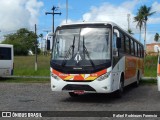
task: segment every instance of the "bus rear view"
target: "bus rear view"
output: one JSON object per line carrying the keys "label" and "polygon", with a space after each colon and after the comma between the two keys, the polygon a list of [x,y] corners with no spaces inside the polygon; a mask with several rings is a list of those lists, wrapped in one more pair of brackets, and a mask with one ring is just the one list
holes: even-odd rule
{"label": "bus rear view", "polygon": [[[51,63],[51,69],[50,67],[51,75],[51,87],[52,91],[64,91],[69,92],[70,96],[77,96],[78,94],[89,93],[110,93],[116,91],[117,95],[121,96],[124,87],[135,82],[137,86],[141,77],[143,73],[143,46],[135,39],[126,32],[119,27],[115,23],[109,22],[111,23],[84,23],[76,24],[64,25],[57,27],[54,37],[52,52]],[[125,50],[121,53],[121,49]]]}
{"label": "bus rear view", "polygon": [[13,70],[14,66],[13,63],[14,65],[13,61],[14,57],[13,52],[13,45],[5,44],[0,44],[0,77],[4,77],[8,76],[13,75]]}

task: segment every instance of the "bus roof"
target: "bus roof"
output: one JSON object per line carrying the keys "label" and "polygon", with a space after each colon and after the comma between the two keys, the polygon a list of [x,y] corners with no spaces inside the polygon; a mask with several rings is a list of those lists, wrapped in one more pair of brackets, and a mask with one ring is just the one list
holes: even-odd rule
{"label": "bus roof", "polygon": [[13,45],[9,44],[0,44],[0,47],[13,47]]}
{"label": "bus roof", "polygon": [[79,22],[73,23],[63,24],[58,27],[67,26],[74,25],[78,25],[91,24],[102,24],[107,25],[105,24],[110,24],[114,26],[119,26],[117,25],[113,22],[107,21],[104,21],[100,22]]}

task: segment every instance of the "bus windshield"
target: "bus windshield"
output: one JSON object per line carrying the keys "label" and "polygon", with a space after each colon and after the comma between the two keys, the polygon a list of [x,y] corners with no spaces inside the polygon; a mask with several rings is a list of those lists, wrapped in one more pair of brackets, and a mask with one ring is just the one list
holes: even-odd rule
{"label": "bus windshield", "polygon": [[83,66],[93,66],[101,64],[103,64],[107,61],[105,60],[110,60],[111,53],[110,46],[110,39],[111,29],[109,28],[94,28],[89,27],[85,28],[81,28],[63,29],[57,30],[56,33],[54,40],[52,55],[52,61],[54,61],[54,63],[65,66],[74,66],[78,65]]}

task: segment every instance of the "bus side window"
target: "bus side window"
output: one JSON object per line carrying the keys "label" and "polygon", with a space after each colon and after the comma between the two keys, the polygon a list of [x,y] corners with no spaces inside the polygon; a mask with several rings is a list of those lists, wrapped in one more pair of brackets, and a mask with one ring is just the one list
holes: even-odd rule
{"label": "bus side window", "polygon": [[137,42],[135,42],[135,56],[137,56]]}
{"label": "bus side window", "polygon": [[125,43],[126,49],[126,53],[130,54],[130,40],[126,35],[125,38]]}
{"label": "bus side window", "polygon": [[131,48],[131,55],[135,55],[134,42],[131,38],[130,40]]}
{"label": "bus side window", "polygon": [[138,53],[138,57],[140,57],[140,48],[139,43],[137,49]]}
{"label": "bus side window", "polygon": [[121,42],[121,46],[120,50],[119,48],[120,52],[124,53],[125,51],[125,37],[123,33],[120,33]]}
{"label": "bus side window", "polygon": [[116,45],[117,35],[115,32],[113,36],[113,41],[112,46],[114,50],[116,49]]}

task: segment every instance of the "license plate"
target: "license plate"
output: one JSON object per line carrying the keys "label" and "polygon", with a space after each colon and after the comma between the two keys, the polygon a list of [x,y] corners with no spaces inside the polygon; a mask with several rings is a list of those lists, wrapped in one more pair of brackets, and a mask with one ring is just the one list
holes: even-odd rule
{"label": "license plate", "polygon": [[84,91],[82,90],[80,91],[74,91],[74,93],[79,95],[84,94]]}

